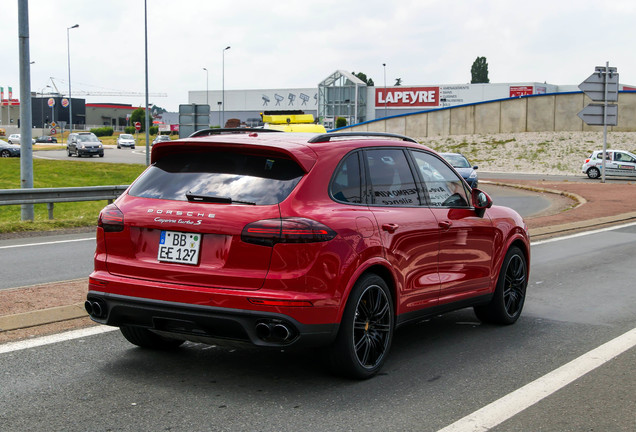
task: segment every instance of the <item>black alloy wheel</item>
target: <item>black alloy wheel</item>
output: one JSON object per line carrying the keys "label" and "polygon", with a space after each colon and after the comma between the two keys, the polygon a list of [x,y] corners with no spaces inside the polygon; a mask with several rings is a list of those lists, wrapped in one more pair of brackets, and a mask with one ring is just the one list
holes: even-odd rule
{"label": "black alloy wheel", "polygon": [[524,253],[517,247],[513,245],[508,251],[504,260],[498,280],[496,288],[490,303],[480,306],[475,306],[474,310],[478,318],[483,322],[497,324],[514,324],[521,314],[525,300],[528,277],[527,263]]}
{"label": "black alloy wheel", "polygon": [[391,295],[385,281],[380,277],[374,274],[366,274],[357,282],[352,291],[343,316],[338,335],[331,352],[331,362],[336,371],[352,378],[364,379],[372,377],[380,370],[386,359],[392,340],[394,325],[394,309]]}
{"label": "black alloy wheel", "polygon": [[0,157],[4,157],[6,158],[10,157],[10,152],[7,150],[2,150],[0,153]]}

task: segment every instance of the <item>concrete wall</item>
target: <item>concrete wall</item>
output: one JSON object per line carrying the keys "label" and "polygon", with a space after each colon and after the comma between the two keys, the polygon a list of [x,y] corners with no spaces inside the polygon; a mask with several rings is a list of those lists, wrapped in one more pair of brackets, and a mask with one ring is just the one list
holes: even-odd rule
{"label": "concrete wall", "polygon": [[[396,116],[352,126],[346,129],[354,131],[370,131],[395,133],[416,137],[475,134],[558,131],[595,131],[602,130],[603,126],[587,126],[577,115],[591,100],[582,93],[576,93],[559,93],[494,101]],[[636,92],[620,92],[618,104],[618,126],[609,126],[608,131],[636,131]]]}

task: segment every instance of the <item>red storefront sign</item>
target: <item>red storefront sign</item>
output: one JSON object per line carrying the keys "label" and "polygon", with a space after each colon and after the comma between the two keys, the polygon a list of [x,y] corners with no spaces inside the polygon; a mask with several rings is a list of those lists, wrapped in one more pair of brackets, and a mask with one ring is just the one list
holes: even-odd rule
{"label": "red storefront sign", "polygon": [[439,87],[395,87],[393,88],[376,88],[375,101],[376,108],[387,106],[388,107],[437,107],[439,104]]}
{"label": "red storefront sign", "polygon": [[519,97],[523,96],[532,95],[533,93],[533,86],[510,86],[510,97]]}

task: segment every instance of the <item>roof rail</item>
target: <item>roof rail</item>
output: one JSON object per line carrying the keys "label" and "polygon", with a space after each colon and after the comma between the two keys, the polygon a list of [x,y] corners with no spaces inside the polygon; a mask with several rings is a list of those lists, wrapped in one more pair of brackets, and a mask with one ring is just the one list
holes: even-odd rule
{"label": "roof rail", "polygon": [[395,138],[410,142],[417,143],[415,139],[402,135],[398,134],[379,132],[334,132],[332,133],[328,133],[315,136],[308,140],[309,143],[314,143],[329,142],[332,138],[343,137],[366,137],[370,136],[374,137]]}
{"label": "roof rail", "polygon": [[268,129],[258,128],[211,128],[209,129],[204,129],[193,132],[188,138],[197,137],[217,135],[228,134],[253,133],[270,132],[280,132],[282,131]]}

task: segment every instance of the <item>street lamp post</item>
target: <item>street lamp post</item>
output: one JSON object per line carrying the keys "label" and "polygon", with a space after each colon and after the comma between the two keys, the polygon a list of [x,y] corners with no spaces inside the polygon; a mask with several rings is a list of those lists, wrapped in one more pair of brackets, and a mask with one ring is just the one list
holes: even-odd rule
{"label": "street lamp post", "polygon": [[204,67],[205,68],[201,68],[206,72],[206,105],[210,106],[209,105],[209,87],[208,82],[209,84],[209,74],[208,69]]}
{"label": "street lamp post", "polygon": [[[71,82],[71,77],[70,54],[70,29],[78,28],[80,24],[76,24],[70,27],[67,27],[67,47],[68,69],[68,73],[69,81],[68,79],[69,93],[69,134],[72,133],[73,122],[72,111],[72,105]],[[63,130],[62,133],[63,135]]]}
{"label": "street lamp post", "polygon": [[387,115],[387,103],[386,84],[386,63],[383,63],[384,77],[384,103],[385,101],[384,117],[388,116]]}
{"label": "street lamp post", "polygon": [[224,127],[224,113],[225,109],[224,90],[224,61],[225,51],[229,50],[232,47],[228,46],[227,47],[223,49],[222,54],[222,114],[222,122],[221,127]]}

